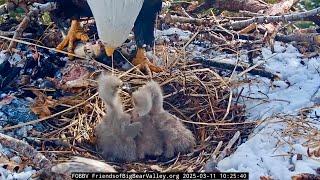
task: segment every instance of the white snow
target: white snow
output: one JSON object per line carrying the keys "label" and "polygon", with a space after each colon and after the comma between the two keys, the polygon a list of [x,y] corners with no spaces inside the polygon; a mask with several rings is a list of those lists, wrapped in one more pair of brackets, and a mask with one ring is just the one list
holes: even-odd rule
{"label": "white snow", "polygon": [[[292,46],[290,44],[284,53],[281,46],[277,43],[277,47],[282,50],[273,56],[269,49],[263,49],[263,53],[264,59],[267,59],[266,69],[281,76],[281,80],[275,81],[272,88],[272,82],[266,78],[259,78],[257,83],[254,83],[246,88],[245,89],[244,94],[248,95],[252,98],[262,98],[259,100],[246,100],[246,104],[249,111],[250,118],[257,119],[268,117],[276,113],[294,113],[302,108],[311,106],[314,104],[311,100],[312,96],[319,90],[320,84],[320,76],[319,72],[320,68],[320,59],[312,58],[314,59],[302,59],[300,53]],[[302,60],[306,64],[304,65],[300,64]],[[261,103],[258,108],[260,109],[253,108]],[[262,102],[267,100],[267,104]]]}
{"label": "white snow", "polygon": [[[260,179],[260,176],[269,176],[275,179],[284,180],[291,179],[291,176],[301,173],[309,173],[316,174],[315,170],[320,167],[320,159],[313,158],[309,158],[307,152],[307,147],[302,144],[307,140],[302,138],[292,139],[282,133],[286,126],[285,122],[279,122],[275,115],[285,114],[296,115],[302,108],[306,108],[314,106],[313,97],[319,91],[320,83],[320,58],[304,59],[297,49],[291,45],[283,45],[276,43],[276,54],[272,54],[268,48],[263,48],[262,53],[263,59],[266,61],[265,68],[271,72],[279,74],[281,78],[273,82],[267,78],[255,77],[250,77],[252,82],[241,87],[244,88],[242,95],[249,97],[244,100],[249,120],[260,120],[268,118],[268,120],[255,130],[255,133],[250,137],[248,141],[238,147],[235,153],[221,161],[217,167],[222,171],[242,171],[250,173],[250,179]],[[315,108],[310,114],[309,122],[313,123],[313,128],[320,131],[320,123],[319,118],[320,112],[320,108]],[[297,153],[302,155],[302,160],[297,160]],[[292,154],[292,161],[290,164],[290,154]],[[288,141],[292,142],[291,146]]]}
{"label": "white snow", "polygon": [[178,28],[170,28],[166,30],[156,30],[155,34],[156,40],[157,41],[161,41],[170,42],[170,36],[177,36],[178,39],[176,40],[185,42],[191,39],[192,33],[189,31],[185,31]]}
{"label": "white snow", "polygon": [[[270,176],[274,179],[284,180],[291,179],[291,176],[302,173],[309,173],[316,174],[315,169],[320,167],[320,161],[309,158],[308,159],[307,148],[301,145],[304,141],[303,140],[297,141],[291,146],[287,144],[286,139],[280,134],[285,127],[284,123],[273,123],[269,122],[262,130],[252,137],[245,143],[239,146],[235,153],[221,161],[218,165],[218,169],[225,171],[232,171],[249,172],[250,179],[260,179],[261,176]],[[302,160],[297,160],[297,154],[301,154],[303,156]],[[290,157],[292,153],[292,162],[290,165]],[[295,168],[290,172],[293,163]],[[278,120],[277,118],[272,120]]]}
{"label": "white snow", "polygon": [[163,36],[165,36],[178,35],[181,39],[189,37],[189,39],[192,34],[190,31],[185,31],[178,28],[168,28],[170,29],[159,31],[161,30],[156,30],[156,37]]}

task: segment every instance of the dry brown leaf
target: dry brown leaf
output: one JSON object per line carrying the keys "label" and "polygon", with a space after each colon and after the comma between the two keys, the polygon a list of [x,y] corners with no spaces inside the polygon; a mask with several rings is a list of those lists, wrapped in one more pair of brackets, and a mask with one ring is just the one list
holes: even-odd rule
{"label": "dry brown leaf", "polygon": [[78,99],[72,96],[73,97],[63,97],[59,99],[59,104],[65,104],[70,106],[74,106],[79,104],[83,102],[85,100]]}
{"label": "dry brown leaf", "polygon": [[47,96],[43,93],[41,91],[33,90],[32,92],[37,96],[35,100],[35,102],[31,107],[32,112],[33,112],[41,118],[47,117],[51,115],[52,115],[51,110],[49,109],[55,108],[57,105],[57,100],[54,100],[51,96]]}
{"label": "dry brown leaf", "polygon": [[237,32],[240,34],[246,34],[256,29],[257,28],[257,24],[256,23],[252,23],[254,24],[251,24],[245,28]]}
{"label": "dry brown leaf", "polygon": [[89,143],[93,145],[97,144],[96,143],[96,139],[98,139],[92,134],[90,135],[89,136],[88,144]]}

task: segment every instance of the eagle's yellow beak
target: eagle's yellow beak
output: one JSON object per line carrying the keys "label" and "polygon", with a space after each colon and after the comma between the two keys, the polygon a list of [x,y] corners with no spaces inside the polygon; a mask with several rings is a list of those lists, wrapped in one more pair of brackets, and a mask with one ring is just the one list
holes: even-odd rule
{"label": "eagle's yellow beak", "polygon": [[107,56],[111,57],[113,54],[115,50],[116,49],[112,48],[106,47],[105,50]]}

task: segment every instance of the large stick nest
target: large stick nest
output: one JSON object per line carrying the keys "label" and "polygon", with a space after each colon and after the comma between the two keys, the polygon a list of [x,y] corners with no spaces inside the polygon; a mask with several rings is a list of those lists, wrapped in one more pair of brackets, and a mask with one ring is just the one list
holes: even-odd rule
{"label": "large stick nest", "polygon": [[[203,68],[200,64],[188,63],[189,64],[177,62],[170,72],[162,73],[155,75],[152,79],[160,83],[164,93],[164,105],[166,110],[182,119],[183,121],[194,134],[197,140],[197,146],[195,152],[187,155],[180,156],[170,161],[158,163],[156,160],[131,164],[118,164],[119,170],[130,171],[130,170],[141,171],[149,170],[164,171],[194,171],[201,170],[215,149],[218,143],[222,141],[226,144],[238,130],[241,132],[241,138],[247,138],[256,123],[245,122],[244,110],[244,106],[237,102],[237,95],[231,87],[229,82],[213,70],[207,68]],[[55,113],[43,122],[49,129],[46,133],[39,135],[33,135],[41,141],[32,141],[32,143],[38,142],[36,145],[42,147],[42,152],[48,157],[56,156],[60,159],[66,158],[73,154],[96,159],[101,159],[94,146],[94,128],[101,119],[105,113],[105,107],[103,103],[96,93],[96,86],[92,86],[91,88],[87,88],[77,95],[54,100],[56,105],[51,111]],[[121,92],[121,99],[127,112],[132,111],[131,93],[149,81],[151,77],[130,71],[124,72],[114,71],[115,75],[119,76],[128,86],[130,90]],[[90,78],[94,81],[97,74],[94,73]],[[158,164],[157,169],[151,164]]]}

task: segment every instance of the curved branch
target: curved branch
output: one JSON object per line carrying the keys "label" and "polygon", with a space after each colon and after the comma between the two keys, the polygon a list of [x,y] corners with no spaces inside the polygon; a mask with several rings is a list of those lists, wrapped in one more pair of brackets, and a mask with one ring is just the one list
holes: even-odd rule
{"label": "curved branch", "polygon": [[314,16],[320,13],[320,7],[309,11],[297,13],[290,14],[277,16],[262,16],[256,17],[246,20],[229,23],[225,24],[224,27],[234,29],[241,29],[246,27],[250,25],[251,24],[256,23],[260,24],[278,22],[284,22],[293,21],[306,20],[310,17]]}

